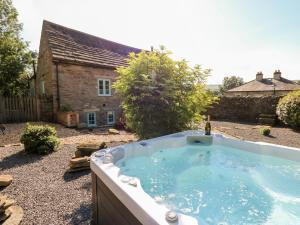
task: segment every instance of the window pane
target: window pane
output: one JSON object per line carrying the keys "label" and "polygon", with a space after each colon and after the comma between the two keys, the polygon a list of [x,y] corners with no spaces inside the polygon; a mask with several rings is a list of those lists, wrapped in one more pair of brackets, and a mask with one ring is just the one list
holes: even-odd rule
{"label": "window pane", "polygon": [[95,117],[95,113],[88,113],[88,124],[92,125],[96,123]]}
{"label": "window pane", "polygon": [[114,119],[114,112],[113,111],[109,111],[108,113],[107,111],[107,122],[110,124],[115,122]]}
{"label": "window pane", "polygon": [[107,79],[105,82],[105,94],[110,94],[110,87],[109,82]]}
{"label": "window pane", "polygon": [[99,94],[104,94],[104,89],[103,80],[99,80]]}

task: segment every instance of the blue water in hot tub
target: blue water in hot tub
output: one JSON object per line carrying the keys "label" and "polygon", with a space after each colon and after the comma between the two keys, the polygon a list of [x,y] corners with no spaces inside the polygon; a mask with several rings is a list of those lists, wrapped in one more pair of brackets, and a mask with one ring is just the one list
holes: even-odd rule
{"label": "blue water in hot tub", "polygon": [[186,145],[185,147],[160,149],[149,156],[137,156],[130,158],[126,158],[116,163],[122,174],[139,178],[145,192],[169,208],[181,213],[195,217],[201,225],[256,225],[260,224],[269,225],[300,225],[300,162],[292,161],[275,157],[252,153],[221,145],[204,146],[200,145]]}

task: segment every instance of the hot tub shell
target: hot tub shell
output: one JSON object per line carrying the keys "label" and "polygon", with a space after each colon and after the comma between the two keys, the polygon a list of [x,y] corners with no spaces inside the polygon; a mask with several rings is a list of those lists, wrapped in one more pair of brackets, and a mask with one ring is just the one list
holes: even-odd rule
{"label": "hot tub shell", "polygon": [[[223,144],[229,146],[236,147],[242,150],[285,158],[286,159],[300,161],[300,149],[277,145],[260,142],[254,142],[232,139],[219,134],[212,134],[210,141],[207,137],[201,139],[205,134],[201,131],[186,131],[144,141],[136,142],[131,143],[112,148],[106,149],[102,156],[96,153],[92,155],[91,160],[93,195],[93,224],[98,225],[170,225],[174,224],[179,225],[199,225],[195,218],[182,214],[178,214],[178,221],[175,223],[169,223],[165,218],[166,214],[170,209],[158,203],[146,193],[144,191],[138,178],[130,178],[134,182],[129,183],[120,172],[120,169],[113,164],[124,157],[129,157],[137,155],[149,155],[163,147],[176,147],[185,145],[188,141],[195,140],[195,144],[203,141],[209,143],[214,143]],[[112,161],[105,161],[105,155],[109,155]]]}

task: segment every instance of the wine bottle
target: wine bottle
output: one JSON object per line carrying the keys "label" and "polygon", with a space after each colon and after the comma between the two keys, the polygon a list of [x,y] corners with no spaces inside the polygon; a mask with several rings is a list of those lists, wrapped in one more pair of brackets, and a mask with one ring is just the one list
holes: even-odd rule
{"label": "wine bottle", "polygon": [[210,117],[208,114],[207,120],[205,126],[205,135],[211,135],[211,126],[210,121]]}

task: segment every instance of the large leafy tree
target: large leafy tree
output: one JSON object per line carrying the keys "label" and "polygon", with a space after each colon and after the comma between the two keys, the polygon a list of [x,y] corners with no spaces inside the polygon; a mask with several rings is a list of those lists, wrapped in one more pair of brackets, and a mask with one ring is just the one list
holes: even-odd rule
{"label": "large leafy tree", "polygon": [[119,76],[118,80],[115,82],[114,87],[122,99],[122,105],[128,126],[142,138],[147,138],[154,137],[191,128],[191,127],[199,122],[202,118],[201,114],[205,112],[206,108],[212,104],[216,98],[211,95],[206,91],[205,85],[206,77],[210,74],[210,70],[203,70],[199,65],[193,68],[189,67],[185,60],[176,61],[170,58],[170,53],[163,48],[149,52],[143,51],[138,54],[130,54],[127,67],[121,67],[117,69]]}
{"label": "large leafy tree", "polygon": [[243,78],[236,76],[226,76],[228,77],[224,77],[222,84],[220,88],[220,93],[222,94],[226,91],[236,87],[240,86],[244,84],[244,82]]}
{"label": "large leafy tree", "polygon": [[26,92],[28,85],[28,81],[32,75],[31,69],[31,65],[33,54],[28,48],[28,44],[20,37],[20,33],[22,29],[22,25],[18,21],[18,15],[16,10],[13,6],[11,0],[0,0],[0,95],[15,95]]}

